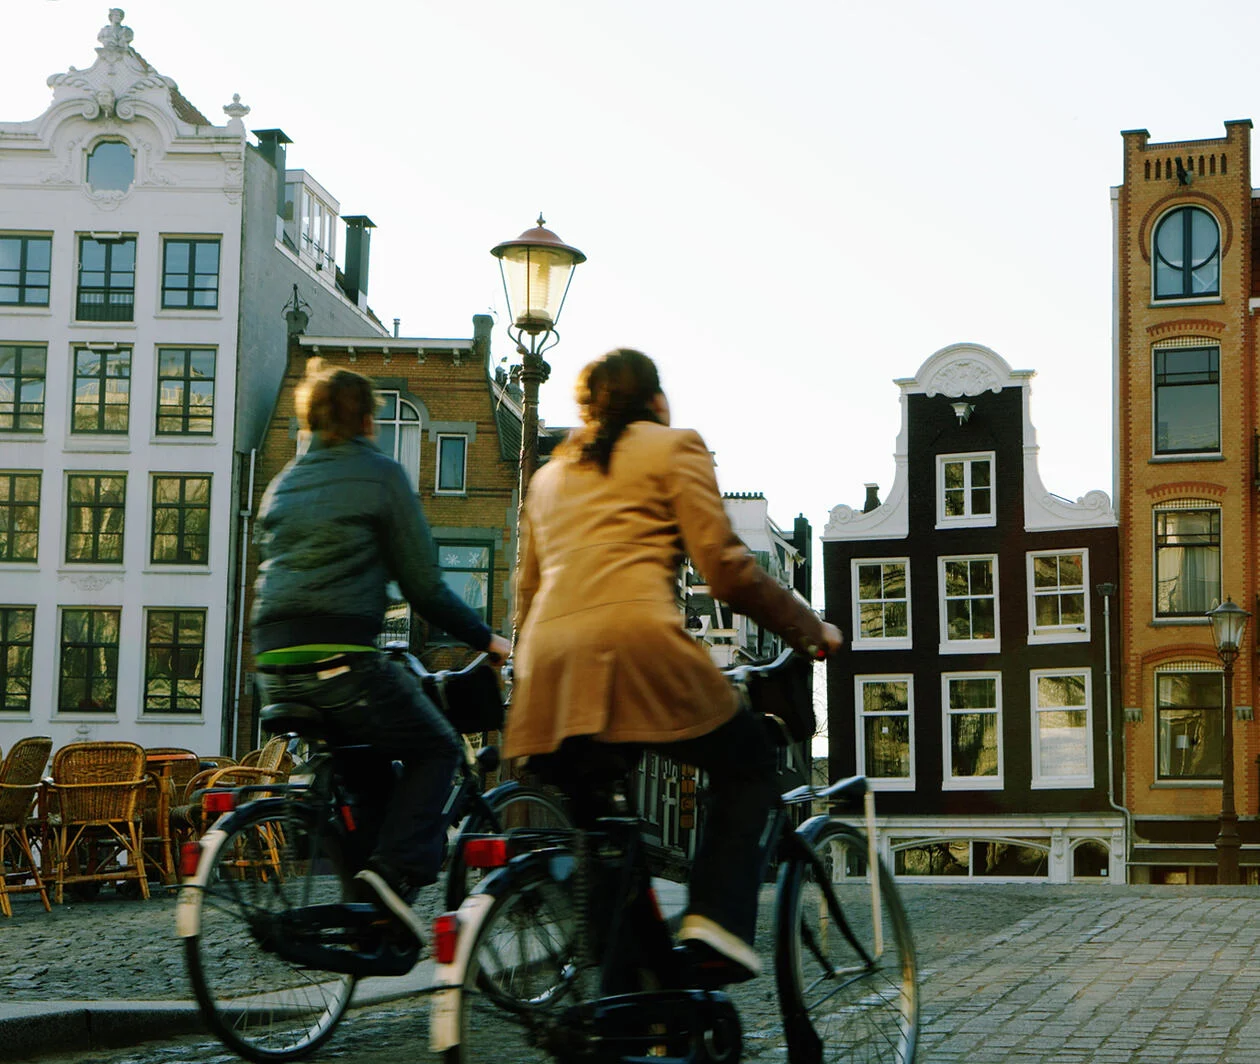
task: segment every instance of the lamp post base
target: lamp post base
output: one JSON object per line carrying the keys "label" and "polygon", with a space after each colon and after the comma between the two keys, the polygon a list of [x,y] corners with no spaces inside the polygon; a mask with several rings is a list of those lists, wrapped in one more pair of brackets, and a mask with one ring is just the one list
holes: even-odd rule
{"label": "lamp post base", "polygon": [[1223,817],[1220,832],[1215,841],[1217,852],[1218,882],[1221,885],[1237,885],[1240,881],[1240,869],[1239,865],[1240,843],[1236,822]]}

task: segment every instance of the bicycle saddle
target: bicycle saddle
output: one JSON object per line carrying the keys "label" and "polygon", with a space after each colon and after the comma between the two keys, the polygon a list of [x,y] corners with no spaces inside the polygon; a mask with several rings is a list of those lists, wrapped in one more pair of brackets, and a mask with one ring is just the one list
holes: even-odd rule
{"label": "bicycle saddle", "polygon": [[260,713],[260,723],[262,730],[272,734],[296,733],[306,738],[327,739],[326,722],[322,711],[312,706],[301,703],[285,702],[271,704],[263,707]]}

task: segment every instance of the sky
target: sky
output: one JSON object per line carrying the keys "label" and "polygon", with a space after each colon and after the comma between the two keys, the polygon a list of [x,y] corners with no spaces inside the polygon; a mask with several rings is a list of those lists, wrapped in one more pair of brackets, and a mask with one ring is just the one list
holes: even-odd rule
{"label": "sky", "polygon": [[[402,336],[470,336],[473,314],[496,314],[495,358],[511,354],[501,282],[490,247],[531,227],[541,210],[550,228],[589,257],[575,272],[540,406],[548,424],[573,424],[572,384],[581,365],[616,345],[638,347],[657,359],[676,423],[699,429],[716,456],[723,491],[764,492],[780,526],[803,512],[820,535],[833,505],[861,505],[866,481],[889,493],[900,414],[895,378],[912,376],[934,351],[962,340],[990,346],[1016,369],[1034,369],[1032,409],[1046,488],[1072,500],[1095,488],[1111,491],[1112,236],[1109,189],[1121,180],[1121,129],[1148,128],[1154,141],[1222,137],[1224,121],[1255,117],[1260,90],[1252,42],[1260,38],[1260,6],[1249,0],[1188,7],[1165,0],[1061,0],[1057,3],[800,0],[380,0],[224,5],[175,0],[136,0],[124,6],[136,49],[217,124],[235,92],[250,108],[246,129],[282,128],[290,138],[288,166],[309,171],[351,213],[374,219],[369,302],[383,322],[400,317]],[[48,75],[90,65],[109,4],[85,0],[6,0],[6,60],[0,67],[0,122],[33,119],[51,102]]]}

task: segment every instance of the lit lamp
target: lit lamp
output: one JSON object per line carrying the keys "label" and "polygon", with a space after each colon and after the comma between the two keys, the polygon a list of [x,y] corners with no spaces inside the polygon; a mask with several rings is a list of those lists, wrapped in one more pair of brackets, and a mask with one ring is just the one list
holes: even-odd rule
{"label": "lit lamp", "polygon": [[1238,655],[1250,614],[1228,599],[1208,613],[1217,652],[1223,665],[1224,697],[1224,725],[1222,751],[1222,783],[1220,827],[1215,843],[1218,856],[1218,883],[1223,884],[1239,884],[1239,843],[1234,799],[1233,698],[1232,686],[1234,662]]}
{"label": "lit lamp", "polygon": [[537,465],[538,449],[538,425],[537,410],[539,386],[548,378],[550,368],[540,355],[560,340],[556,328],[575,266],[585,261],[586,256],[544,227],[544,219],[540,213],[537,226],[524,232],[517,238],[499,244],[490,251],[499,261],[510,321],[507,331],[516,344],[521,359],[522,413],[522,434],[520,458],[520,493],[522,500]]}

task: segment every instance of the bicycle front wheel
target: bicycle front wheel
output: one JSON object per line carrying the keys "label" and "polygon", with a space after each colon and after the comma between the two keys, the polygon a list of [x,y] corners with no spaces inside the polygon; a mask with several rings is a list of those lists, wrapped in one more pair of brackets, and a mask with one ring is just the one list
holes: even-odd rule
{"label": "bicycle front wheel", "polygon": [[787,1023],[808,1021],[822,1046],[822,1062],[854,1061],[907,1064],[914,1060],[918,1035],[917,963],[909,925],[892,876],[882,862],[878,863],[878,908],[873,898],[866,835],[839,822],[829,822],[806,843],[818,859],[818,869],[802,855],[788,862],[781,873],[777,955],[779,990]]}
{"label": "bicycle front wheel", "polygon": [[484,876],[485,870],[468,867],[464,861],[464,843],[468,835],[500,832],[509,835],[516,831],[534,830],[571,829],[573,825],[561,799],[545,791],[514,782],[498,786],[483,798],[494,818],[493,822],[484,812],[476,811],[470,814],[454,844],[447,870],[445,905],[449,911],[454,911]]}
{"label": "bicycle front wheel", "polygon": [[269,807],[228,820],[228,829],[208,832],[198,877],[183,888],[179,904],[179,932],[185,941],[186,964],[193,989],[209,1028],[232,1050],[255,1062],[286,1061],[306,1055],[328,1039],[350,1002],[356,979],[353,975],[316,971],[276,952],[281,915],[306,906],[340,903],[349,899],[351,880],[334,832],[312,812],[299,807],[267,803]]}

